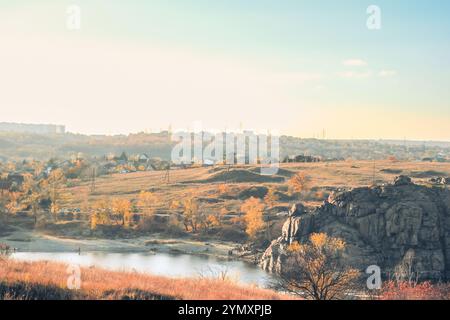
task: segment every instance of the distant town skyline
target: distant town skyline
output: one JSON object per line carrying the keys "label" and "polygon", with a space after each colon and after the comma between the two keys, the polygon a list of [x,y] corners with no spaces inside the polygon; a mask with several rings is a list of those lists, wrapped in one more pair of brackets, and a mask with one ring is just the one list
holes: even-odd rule
{"label": "distant town skyline", "polygon": [[[198,120],[207,129],[222,130],[241,127],[261,131],[277,131],[281,134],[305,138],[324,137],[331,139],[378,139],[450,141],[450,22],[447,16],[450,11],[450,2],[430,1],[381,0],[376,2],[381,11],[381,30],[367,29],[367,7],[373,3],[356,0],[341,2],[319,1],[227,0],[120,1],[116,0],[40,1],[18,0],[13,2],[0,0],[0,100],[1,122],[45,124],[63,124],[69,132],[88,134],[126,134],[169,128],[187,128]],[[72,30],[66,25],[71,13],[67,11],[72,4],[80,8],[80,30]]]}

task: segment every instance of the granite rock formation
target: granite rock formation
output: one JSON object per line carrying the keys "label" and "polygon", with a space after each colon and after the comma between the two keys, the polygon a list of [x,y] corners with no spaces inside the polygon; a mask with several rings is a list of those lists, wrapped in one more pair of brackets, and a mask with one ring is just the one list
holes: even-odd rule
{"label": "granite rock formation", "polygon": [[344,258],[348,264],[363,271],[370,265],[379,265],[385,275],[390,274],[406,263],[412,264],[414,272],[422,279],[445,280],[450,279],[450,191],[444,188],[435,187],[431,188],[414,184],[409,177],[400,176],[391,184],[373,187],[363,187],[343,192],[333,193],[320,207],[308,212],[301,204],[293,206],[283,227],[281,237],[273,241],[261,258],[261,265],[266,271],[277,272],[282,270],[287,248],[294,241],[305,242],[311,233],[324,232],[331,236],[345,239],[347,246]]}

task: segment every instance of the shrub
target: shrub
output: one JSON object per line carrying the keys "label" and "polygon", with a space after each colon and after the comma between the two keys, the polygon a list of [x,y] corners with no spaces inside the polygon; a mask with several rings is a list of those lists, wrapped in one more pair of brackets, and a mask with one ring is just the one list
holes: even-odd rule
{"label": "shrub", "polygon": [[46,284],[31,283],[19,281],[12,283],[4,282],[0,282],[0,300],[10,299],[11,300],[68,300],[77,298],[76,292],[58,287],[54,285]]}
{"label": "shrub", "polygon": [[415,283],[408,281],[388,281],[383,285],[382,292],[379,298],[381,300],[447,300],[450,298],[449,289],[449,285],[434,285],[430,282]]}
{"label": "shrub", "polygon": [[345,248],[345,242],[338,238],[333,238],[324,233],[315,233],[310,235],[309,242],[305,244],[297,243],[293,243],[288,249],[288,258],[286,262],[286,266],[281,270],[279,283],[279,287],[287,291],[305,298],[317,300],[325,300],[344,299],[356,288],[359,276],[359,272],[344,264],[341,258]]}
{"label": "shrub", "polygon": [[247,236],[245,232],[240,228],[236,226],[223,226],[219,231],[217,234],[220,239],[227,241],[244,242],[247,238]]}

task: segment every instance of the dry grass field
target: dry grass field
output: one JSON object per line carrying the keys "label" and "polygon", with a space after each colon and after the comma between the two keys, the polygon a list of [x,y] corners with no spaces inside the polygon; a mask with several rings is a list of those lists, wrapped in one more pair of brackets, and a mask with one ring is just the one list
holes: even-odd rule
{"label": "dry grass field", "polygon": [[109,299],[117,300],[126,299],[151,300],[172,299],[189,300],[187,299],[202,300],[220,299],[225,300],[276,300],[292,298],[269,290],[246,286],[241,286],[229,280],[176,278],[171,278],[133,273],[107,271],[95,268],[81,268],[81,286],[79,290],[67,290],[67,282],[69,275],[67,271],[67,265],[49,262],[19,262],[9,259],[0,260],[0,299],[39,300],[82,299],[96,300]]}
{"label": "dry grass field", "polygon": [[[339,188],[351,188],[392,182],[395,177],[401,174],[411,176],[414,182],[422,184],[429,184],[429,178],[437,176],[450,176],[450,163],[408,162],[384,160],[380,161],[348,161],[314,163],[300,163],[282,164],[278,173],[275,177],[263,177],[258,174],[259,168],[254,166],[235,166],[229,169],[225,167],[194,168],[174,170],[170,170],[169,183],[165,178],[165,171],[141,172],[104,176],[97,179],[95,191],[90,193],[91,182],[85,181],[76,181],[66,190],[71,196],[67,207],[79,207],[100,199],[109,198],[125,198],[131,200],[136,199],[141,190],[150,191],[156,195],[159,200],[158,209],[165,213],[172,200],[179,200],[192,196],[202,200],[207,208],[215,209],[225,207],[232,212],[237,210],[242,201],[242,192],[253,187],[272,187],[286,197],[280,197],[277,206],[286,206],[295,201],[301,201],[311,206],[318,205],[327,197],[330,192]],[[291,176],[299,172],[304,173],[309,179],[310,192],[302,197],[292,197],[288,195],[287,182]],[[227,192],[221,194],[219,190],[221,185],[227,185]],[[219,201],[208,201],[208,199],[216,199]]]}

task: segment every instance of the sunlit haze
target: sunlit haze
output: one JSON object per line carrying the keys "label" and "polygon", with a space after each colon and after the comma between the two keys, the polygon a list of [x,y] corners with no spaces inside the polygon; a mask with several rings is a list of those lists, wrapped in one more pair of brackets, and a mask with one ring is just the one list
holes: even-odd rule
{"label": "sunlit haze", "polygon": [[[302,137],[440,140],[450,141],[450,55],[449,23],[450,2],[420,1],[411,9],[408,1],[377,1],[382,10],[382,29],[374,31],[367,28],[367,3],[363,1],[328,2],[319,6],[319,2],[287,1],[206,1],[202,0],[146,1],[17,1],[0,1],[0,121],[11,122],[64,124],[70,132],[90,134],[114,134],[188,127],[199,120],[206,129],[219,130],[242,127],[260,130],[277,130],[282,133]],[[69,30],[66,25],[67,5],[76,4],[81,8],[81,30]]]}

